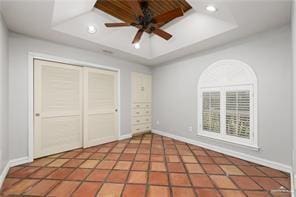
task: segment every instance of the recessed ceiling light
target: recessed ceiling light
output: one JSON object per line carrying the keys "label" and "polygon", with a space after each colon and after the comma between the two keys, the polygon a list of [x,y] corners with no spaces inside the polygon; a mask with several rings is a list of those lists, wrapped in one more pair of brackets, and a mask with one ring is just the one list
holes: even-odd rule
{"label": "recessed ceiling light", "polygon": [[206,5],[206,10],[210,12],[216,12],[217,10],[217,8],[216,7],[212,5],[208,5],[207,7]]}
{"label": "recessed ceiling light", "polygon": [[137,49],[141,48],[140,47],[140,43],[138,42],[134,44],[134,47]]}
{"label": "recessed ceiling light", "polygon": [[96,32],[97,31],[95,26],[93,25],[89,25],[88,28],[88,32],[92,34]]}

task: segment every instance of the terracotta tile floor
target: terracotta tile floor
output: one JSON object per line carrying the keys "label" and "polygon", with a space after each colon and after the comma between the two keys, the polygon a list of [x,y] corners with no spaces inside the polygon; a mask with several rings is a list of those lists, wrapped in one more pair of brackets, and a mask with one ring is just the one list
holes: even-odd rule
{"label": "terracotta tile floor", "polygon": [[230,197],[251,196],[291,196],[287,193],[274,193],[270,190],[290,189],[290,179],[288,174],[283,172],[235,158],[168,138],[152,134],[145,134],[131,139],[119,141],[85,149],[78,149],[38,159],[31,163],[11,168],[1,190],[0,196],[84,196],[103,196],[114,197],[118,196],[131,197],[151,196],[164,197],[168,196],[183,197],[199,196],[203,197],[221,196]]}

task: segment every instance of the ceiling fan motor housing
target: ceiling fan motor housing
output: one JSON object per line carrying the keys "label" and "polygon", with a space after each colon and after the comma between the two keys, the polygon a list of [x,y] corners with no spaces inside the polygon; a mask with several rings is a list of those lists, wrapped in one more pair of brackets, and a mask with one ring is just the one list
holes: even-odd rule
{"label": "ceiling fan motor housing", "polygon": [[143,28],[148,28],[148,27],[152,21],[153,19],[153,14],[151,10],[147,7],[142,7],[142,11],[144,16],[138,16],[137,18],[137,22],[138,24],[143,26]]}

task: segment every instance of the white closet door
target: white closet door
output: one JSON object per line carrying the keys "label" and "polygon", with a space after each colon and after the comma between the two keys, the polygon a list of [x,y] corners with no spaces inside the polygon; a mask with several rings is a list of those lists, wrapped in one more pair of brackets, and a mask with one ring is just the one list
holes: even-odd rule
{"label": "white closet door", "polygon": [[82,67],[68,65],[60,63],[47,61],[35,60],[34,63],[34,110],[35,114],[34,123],[34,157],[36,158],[72,149],[82,147],[82,71]]}
{"label": "white closet door", "polygon": [[90,68],[84,68],[84,147],[92,146],[113,141],[118,139],[118,132],[117,93],[117,72],[110,71]]}

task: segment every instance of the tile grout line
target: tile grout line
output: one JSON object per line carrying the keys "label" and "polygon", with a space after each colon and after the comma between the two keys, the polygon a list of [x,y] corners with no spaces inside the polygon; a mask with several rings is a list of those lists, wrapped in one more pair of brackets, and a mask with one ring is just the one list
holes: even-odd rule
{"label": "tile grout line", "polygon": [[[189,144],[186,143],[186,145],[192,154],[193,156],[197,161],[197,162],[203,170],[203,171],[207,173],[205,173],[207,177],[213,185],[215,189],[216,189],[219,194],[223,196],[216,186],[213,182],[213,181],[209,176],[201,163],[198,162],[200,162],[197,157],[194,153],[189,145]],[[186,170],[188,174],[190,180],[191,182],[191,176],[190,178],[189,172],[186,166]],[[198,196],[198,194],[196,190],[194,189],[195,194]],[[208,155],[208,154],[205,150],[204,152]],[[194,187],[193,183],[192,186]]]}
{"label": "tile grout line", "polygon": [[[164,161],[166,166],[167,172],[168,184],[170,192],[170,195],[173,196],[173,187],[171,182],[169,168],[168,169],[168,164],[165,152],[165,150],[164,151],[164,158],[165,156]],[[165,137],[161,136],[161,139],[162,145],[164,145],[164,140],[162,139]],[[164,149],[166,148],[163,146]]]}
{"label": "tile grout line", "polygon": [[[32,163],[21,165],[21,168],[8,175],[7,178],[15,178],[13,177],[8,177],[12,174],[20,171],[27,167],[30,168],[38,168],[36,170],[23,177],[14,177],[18,180],[3,191],[0,194],[12,187],[16,185],[24,179],[36,180],[37,182],[25,189],[22,193],[22,195],[29,191],[43,180],[54,180],[58,182],[50,188],[46,194],[49,194],[64,181],[80,182],[73,191],[72,194],[76,192],[84,182],[98,182],[98,181],[87,181],[87,179],[94,171],[98,169],[97,166],[103,161],[114,161],[113,166],[103,180],[99,182],[101,184],[96,193],[98,194],[104,183],[120,183],[109,181],[108,180],[111,173],[118,170],[115,167],[119,161],[127,161],[131,162],[126,179],[123,183],[123,187],[121,191],[121,197],[123,194],[127,184],[138,185],[141,183],[128,183],[131,171],[138,171],[146,173],[146,187],[145,196],[147,196],[151,185],[159,186],[163,186],[165,185],[150,184],[149,177],[151,170],[151,166],[152,162],[161,162],[152,160],[152,155],[162,156],[163,158],[162,162],[165,164],[166,170],[165,174],[167,175],[169,191],[171,195],[173,194],[172,187],[190,188],[194,190],[195,195],[197,195],[196,189],[200,188],[194,186],[190,176],[190,174],[202,174],[206,175],[213,185],[216,191],[221,194],[221,190],[229,190],[240,191],[244,194],[248,191],[254,191],[267,192],[271,195],[271,191],[265,189],[252,178],[261,177],[269,178],[278,184],[285,187],[275,178],[284,178],[289,180],[289,176],[282,172],[277,170],[285,175],[284,177],[272,177],[258,167],[266,167],[257,164],[239,159],[240,160],[248,163],[250,165],[244,165],[237,163],[228,158],[238,159],[221,153],[221,156],[213,155],[209,153],[210,150],[195,146],[201,149],[212,161],[211,165],[215,165],[224,172],[224,176],[228,177],[237,188],[235,189],[219,188],[209,176],[213,175],[206,172],[203,165],[208,163],[200,163],[198,156],[194,151],[193,145],[166,137],[154,134],[148,134],[149,136],[150,143],[144,145],[143,141],[146,135],[141,135],[139,143],[131,143],[132,139],[137,139],[140,137],[133,137],[129,139],[116,141],[84,149],[77,149],[68,151],[61,153],[56,157],[43,157],[53,159],[52,161],[47,163],[44,165],[37,166],[31,165],[35,162]],[[167,156],[172,155],[178,156],[183,167],[191,185],[192,186],[172,186],[170,176],[168,165],[169,161]],[[182,146],[185,145],[200,166],[206,173],[189,173],[185,162],[178,148],[178,143]],[[228,175],[221,167],[221,165],[229,165],[234,166],[243,171],[240,166],[250,166],[263,173],[266,176],[250,176],[244,172],[244,175]],[[250,178],[253,181],[262,189],[260,190],[249,190],[240,188],[232,178],[238,176],[242,176]],[[78,169],[85,169],[90,170],[83,179],[76,180],[66,179],[69,177]],[[66,168],[73,170],[62,179],[47,178],[58,170]],[[42,178],[33,178],[32,175],[43,169],[44,168],[54,168],[54,170]],[[131,154],[129,153],[124,153],[127,148],[137,149],[132,159],[119,160],[123,154]],[[133,170],[133,166],[135,162],[147,162],[148,166],[147,170]],[[93,168],[80,168],[85,162],[91,160],[99,161]],[[67,163],[75,159],[84,161],[75,167],[64,167]],[[58,167],[52,166],[48,166],[59,159],[67,159],[69,160]],[[137,154],[142,154],[149,155],[148,161],[136,160]],[[122,143],[124,144],[123,150],[119,153],[111,151],[118,145]],[[213,159],[219,157],[224,158],[230,162],[230,164],[222,164]],[[172,142],[172,146],[174,146],[175,153],[171,154],[166,152],[170,144],[169,141]],[[96,153],[104,155],[101,159],[90,159]],[[118,158],[114,159],[105,159],[111,154],[119,154]],[[74,156],[68,157],[64,157],[64,155],[75,151],[79,152]],[[84,153],[89,153],[89,156],[84,158],[79,158],[79,155]],[[147,149],[149,146],[149,154],[140,152],[141,149]],[[108,151],[104,152],[100,152],[100,148],[108,148]],[[162,153],[155,152],[158,148],[162,150]],[[180,172],[171,172],[174,173],[184,173]],[[156,145],[160,145],[162,147],[157,147]],[[206,189],[206,187],[200,187],[201,188]],[[96,147],[94,151],[92,150]]]}
{"label": "tile grout line", "polygon": [[[195,158],[198,162],[200,166],[203,170],[205,173],[205,174],[212,184],[214,189],[218,192],[217,193],[221,195],[222,196],[223,196],[220,190],[214,181],[212,180],[210,176],[211,174],[208,173],[205,169],[202,162],[201,164],[200,161],[197,156],[196,156],[192,150],[192,149],[186,142],[186,145],[188,145],[190,150],[194,156]],[[208,157],[210,157],[212,161],[212,158],[211,157],[206,150],[205,151],[203,147],[202,150],[207,156]],[[214,159],[213,162],[215,162]]]}

